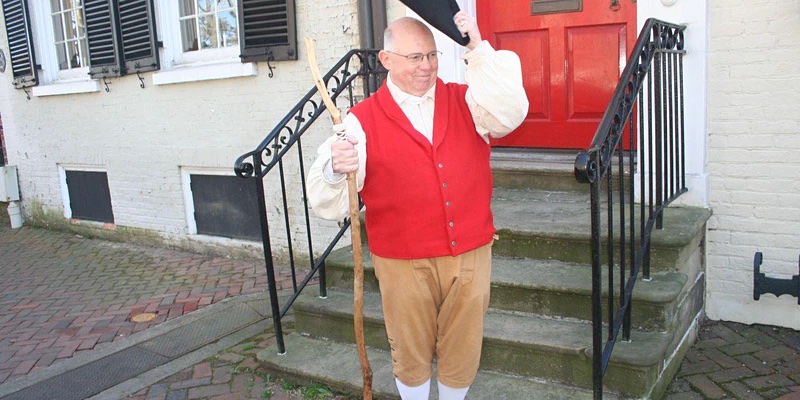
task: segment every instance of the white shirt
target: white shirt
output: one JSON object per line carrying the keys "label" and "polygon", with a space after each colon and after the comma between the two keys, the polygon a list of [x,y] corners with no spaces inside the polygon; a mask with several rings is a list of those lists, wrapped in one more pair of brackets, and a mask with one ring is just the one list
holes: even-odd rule
{"label": "white shirt", "polygon": [[[518,56],[511,51],[495,50],[485,41],[462,57],[468,65],[465,77],[468,87],[465,97],[478,133],[489,143],[489,137],[500,138],[514,130],[524,121],[528,111],[528,99],[522,85],[521,63]],[[310,169],[307,178],[308,201],[316,214],[323,218],[337,221],[349,216],[347,187],[345,174],[334,173],[331,166],[330,143],[338,138],[334,135],[318,148],[318,157]],[[435,94],[435,85],[420,98],[404,92],[388,78],[386,84],[392,96],[414,127],[432,143]],[[357,173],[358,191],[362,189],[366,173],[366,136],[358,119],[352,114],[347,114],[343,121],[348,136],[354,136],[358,141],[359,167]]]}

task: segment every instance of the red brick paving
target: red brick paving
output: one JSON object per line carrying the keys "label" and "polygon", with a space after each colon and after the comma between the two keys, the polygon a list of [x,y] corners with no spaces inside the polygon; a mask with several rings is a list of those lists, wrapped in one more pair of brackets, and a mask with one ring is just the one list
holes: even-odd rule
{"label": "red brick paving", "polygon": [[[51,365],[81,352],[93,349],[232,296],[266,291],[266,283],[263,262],[256,260],[239,260],[201,255],[173,250],[142,247],[83,238],[73,234],[30,228],[12,229],[0,226],[0,365],[0,383],[4,383]],[[158,313],[158,317],[147,323],[131,323],[130,317],[143,312]],[[279,279],[288,282],[288,276],[284,273]]]}
{"label": "red brick paving", "polygon": [[[91,240],[64,233],[28,228],[13,230],[0,226],[0,383],[9,381],[67,358],[156,325],[227,297],[265,291],[266,284],[263,263],[256,260],[237,260]],[[790,329],[709,321],[703,325],[697,342],[687,355],[665,396],[668,400],[715,399],[763,399],[800,400],[800,333]],[[233,400],[267,398],[274,400],[299,400],[308,397],[303,388],[294,389],[264,372],[255,359],[256,353],[275,341],[271,334],[264,333],[140,391],[128,398],[134,400],[191,399],[214,400]],[[128,318],[140,312],[157,312],[159,317],[148,323],[133,324]],[[291,284],[287,274],[281,274],[281,288],[288,288]],[[339,395],[327,399],[346,399]]]}

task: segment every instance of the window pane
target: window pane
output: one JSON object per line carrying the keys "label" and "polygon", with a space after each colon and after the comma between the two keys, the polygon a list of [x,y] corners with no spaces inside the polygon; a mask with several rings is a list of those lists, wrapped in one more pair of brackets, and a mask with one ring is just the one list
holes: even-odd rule
{"label": "window pane", "polygon": [[196,31],[197,31],[196,23],[196,19],[189,19],[181,21],[181,34],[184,52],[189,51],[194,51],[198,50],[198,43]]}
{"label": "window pane", "polygon": [[68,10],[73,8],[73,1],[71,0],[63,0],[62,3],[62,10]]}
{"label": "window pane", "polygon": [[84,39],[79,41],[81,51],[80,64],[82,66],[89,66],[88,52],[87,43],[86,39]]}
{"label": "window pane", "polygon": [[69,60],[70,68],[77,68],[83,66],[78,47],[78,41],[71,41],[67,43],[67,47],[69,54]]}
{"label": "window pane", "polygon": [[195,13],[195,0],[180,0],[179,6],[180,10],[180,16],[183,17],[196,14]]}
{"label": "window pane", "polygon": [[200,13],[207,13],[212,11],[213,4],[212,0],[197,0],[197,6]]}
{"label": "window pane", "polygon": [[53,20],[54,34],[55,42],[63,42],[64,40],[62,17],[62,14],[53,15]]}
{"label": "window pane", "polygon": [[226,10],[231,8],[235,8],[235,1],[231,0],[217,0],[217,10],[220,11]]}
{"label": "window pane", "polygon": [[64,70],[69,69],[68,60],[66,53],[66,42],[61,44],[56,44],[56,51],[58,60],[59,70]]}
{"label": "window pane", "polygon": [[199,17],[200,33],[200,41],[201,49],[205,49],[214,48],[218,47],[217,38],[217,29],[216,18],[212,16],[208,17]]}
{"label": "window pane", "polygon": [[220,18],[219,22],[220,26],[220,30],[222,37],[222,42],[221,47],[237,46],[239,45],[236,13],[232,11],[219,14]]}
{"label": "window pane", "polygon": [[66,39],[69,40],[77,38],[79,36],[76,16],[74,11],[70,11],[65,13],[66,33]]}
{"label": "window pane", "polygon": [[60,1],[58,0],[50,0],[51,8],[51,12],[53,13],[57,12],[61,10],[60,5]]}

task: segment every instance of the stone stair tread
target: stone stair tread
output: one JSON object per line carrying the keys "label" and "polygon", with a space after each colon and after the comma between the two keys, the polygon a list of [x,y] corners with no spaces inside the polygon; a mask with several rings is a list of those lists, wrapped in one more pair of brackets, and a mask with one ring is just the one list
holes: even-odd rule
{"label": "stone stair tread", "polygon": [[[541,260],[498,256],[494,256],[492,270],[492,286],[504,286],[553,291],[589,296],[591,292],[591,270],[589,266],[555,260]],[[638,282],[634,289],[634,300],[655,303],[667,303],[675,300],[680,293],[686,282],[687,278],[683,273],[670,272],[666,273],[653,273],[649,282]],[[615,270],[615,276],[619,277],[619,269]],[[607,293],[606,285],[603,285],[603,293]],[[607,276],[604,268],[602,275]]]}
{"label": "stone stair tread", "polygon": [[[524,234],[573,239],[587,239],[590,235],[590,204],[588,194],[573,192],[557,192],[542,190],[495,188],[492,201],[492,210],[501,241],[504,233]],[[652,231],[652,243],[667,246],[680,246],[688,244],[702,228],[710,216],[711,210],[695,207],[667,207],[664,212],[664,229]]]}
{"label": "stone stair tread", "polygon": [[[497,286],[519,287],[529,289],[554,291],[589,296],[591,292],[591,269],[585,265],[555,260],[544,260],[499,256],[493,256],[492,285]],[[676,299],[688,279],[684,273],[668,272],[666,273],[652,273],[650,282],[638,282],[634,289],[634,300],[639,301],[657,303],[667,303]],[[328,256],[328,263],[333,265],[353,267],[352,247],[348,246],[334,251]],[[368,249],[368,244],[364,244],[364,271],[374,271]],[[618,268],[614,275],[619,276]],[[606,285],[602,285],[606,294]]]}
{"label": "stone stair tread", "polygon": [[[362,388],[362,372],[355,344],[339,343],[311,338],[295,333],[285,336],[286,355],[277,355],[277,348],[274,344],[258,353],[258,360],[270,370],[278,370],[285,374],[316,382],[320,382],[338,390],[360,395]],[[475,399],[506,399],[510,400],[527,399],[547,400],[576,399],[592,399],[592,393],[587,390],[569,387],[563,385],[486,371],[479,371],[478,376],[470,391],[468,398]],[[373,394],[375,398],[399,399],[391,369],[390,354],[386,351],[372,348],[368,348],[367,352],[373,374]],[[436,387],[435,383],[432,387],[432,398],[436,398]],[[606,398],[613,399],[617,397],[607,394]]]}
{"label": "stone stair tread", "polygon": [[[526,348],[571,355],[578,357],[586,357],[591,348],[591,325],[585,321],[544,318],[530,314],[507,313],[490,310],[486,319],[484,341],[495,341]],[[668,345],[673,336],[669,333],[632,331],[631,343],[618,342],[612,357],[612,362],[637,366],[650,366],[662,361]],[[315,295],[302,294],[294,303],[297,310],[323,315],[331,315],[351,319],[353,312],[353,295],[349,292],[329,290],[327,299],[321,299]],[[364,293],[364,320],[383,324],[383,319],[379,293]]]}

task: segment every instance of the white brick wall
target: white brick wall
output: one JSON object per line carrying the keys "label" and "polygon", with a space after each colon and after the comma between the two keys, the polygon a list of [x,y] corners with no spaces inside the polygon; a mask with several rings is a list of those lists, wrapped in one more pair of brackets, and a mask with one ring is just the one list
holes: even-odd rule
{"label": "white brick wall", "polygon": [[[51,212],[63,214],[62,187],[59,177],[59,165],[95,167],[107,171],[116,225],[153,230],[176,242],[186,239],[187,225],[181,175],[181,167],[204,167],[221,169],[233,175],[233,164],[238,156],[255,148],[272,128],[313,85],[309,70],[303,38],[309,36],[315,39],[318,63],[324,72],[349,50],[358,46],[356,0],[317,1],[299,0],[296,4],[299,61],[273,62],[275,78],[269,78],[266,62],[257,63],[258,76],[153,86],[151,73],[144,74],[146,88],[141,89],[136,75],[107,80],[111,91],[31,98],[27,100],[24,92],[13,88],[10,68],[0,76],[0,113],[3,119],[9,163],[18,166],[24,200],[22,204],[29,214],[35,201]],[[315,156],[315,149],[331,132],[323,127],[304,137],[304,153],[308,167]],[[271,180],[267,191],[272,221],[282,221],[276,210],[279,187]],[[313,220],[321,235],[330,237],[336,223]],[[298,214],[299,195],[293,195],[292,211]],[[297,169],[289,177],[293,186],[299,186]],[[283,229],[274,229],[277,241],[286,237]],[[8,55],[7,40],[0,40],[3,52]],[[286,168],[298,163],[289,161]]]}
{"label": "white brick wall", "polygon": [[800,33],[800,9],[795,0],[757,1],[715,0],[710,3],[710,42],[708,79],[708,167],[710,178],[710,201],[715,213],[709,223],[707,273],[707,313],[710,318],[752,323],[761,323],[800,328],[800,308],[795,297],[763,295],[759,301],[753,301],[753,256],[758,250],[765,255],[761,269],[769,276],[785,278],[798,274],[798,256],[800,252],[800,104],[800,44],[796,40]]}

